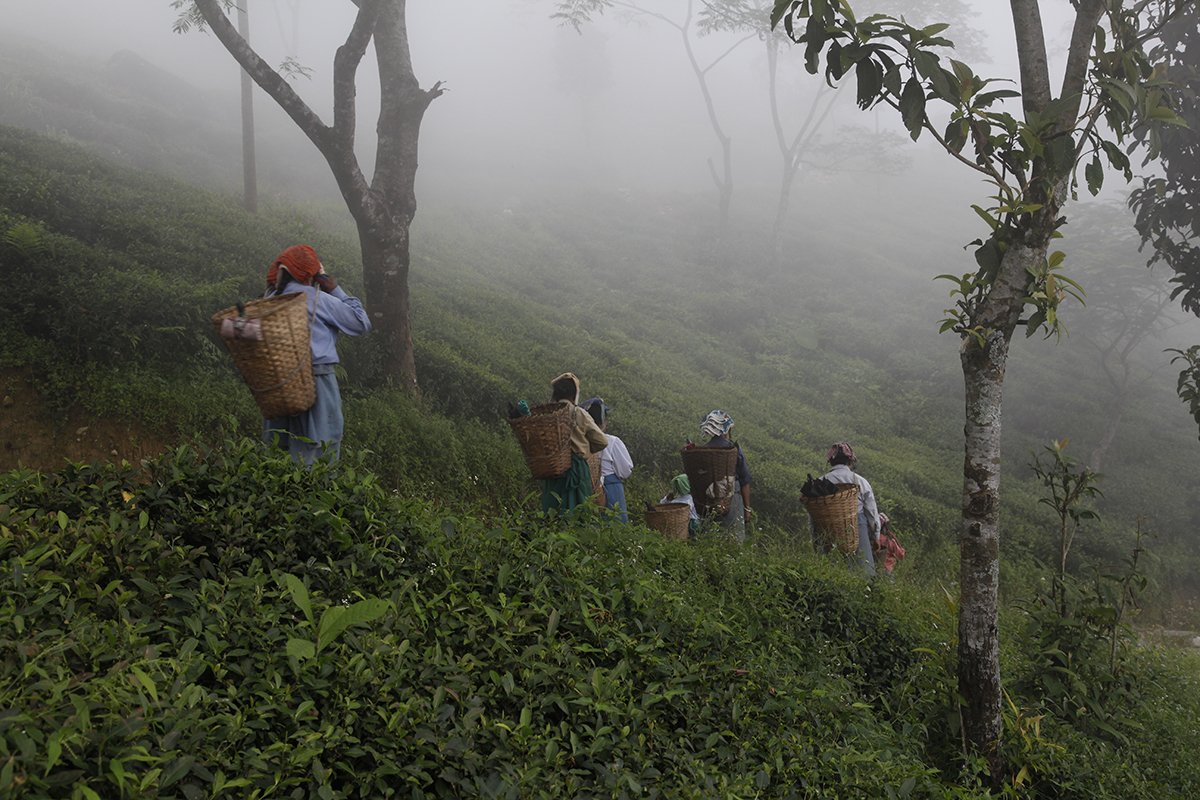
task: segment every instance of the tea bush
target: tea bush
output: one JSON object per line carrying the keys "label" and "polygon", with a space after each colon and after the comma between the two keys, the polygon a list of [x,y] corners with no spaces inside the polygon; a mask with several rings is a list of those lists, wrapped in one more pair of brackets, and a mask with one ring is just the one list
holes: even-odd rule
{"label": "tea bush", "polygon": [[[138,467],[73,464],[54,473],[12,472],[0,478],[0,792],[13,797],[391,796],[578,797],[995,797],[954,752],[953,604],[941,611],[919,587],[869,583],[837,564],[767,538],[745,548],[719,537],[680,543],[599,517],[572,526],[523,514],[453,515],[391,491],[354,456],[306,470],[256,443],[235,441],[213,451],[186,446]],[[1037,697],[1014,697],[1005,741],[1014,770],[1002,796],[1036,798],[1179,796],[1197,772],[1167,755],[1196,745],[1198,732],[1169,720],[1177,703],[1200,703],[1183,663],[1146,654],[1129,659],[1130,681],[1146,675],[1143,695],[1158,705],[1126,711],[1120,747],[1036,709]]]}
{"label": "tea bush", "polygon": [[[937,771],[920,765],[866,703],[878,663],[862,657],[869,649],[901,675],[912,662],[910,642],[871,602],[851,613],[834,590],[812,591],[822,580],[740,555],[719,542],[695,550],[622,528],[512,523],[496,526],[399,500],[353,462],[304,470],[256,445],[242,442],[207,454],[185,447],[138,469],[76,465],[52,474],[10,473],[0,486],[3,605],[0,609],[0,789],[11,796],[185,797],[279,793],[301,797],[448,796],[738,796],[820,796],[839,787],[878,797],[890,785],[934,791]],[[788,599],[787,609],[743,602],[749,592]]]}

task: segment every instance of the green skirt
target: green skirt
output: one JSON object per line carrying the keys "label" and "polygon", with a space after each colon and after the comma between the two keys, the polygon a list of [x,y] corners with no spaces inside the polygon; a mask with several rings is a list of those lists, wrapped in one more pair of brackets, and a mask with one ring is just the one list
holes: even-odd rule
{"label": "green skirt", "polygon": [[562,513],[567,513],[588,500],[591,494],[592,486],[590,467],[586,458],[572,453],[571,466],[566,472],[554,478],[543,481],[542,508],[544,512],[556,510]]}

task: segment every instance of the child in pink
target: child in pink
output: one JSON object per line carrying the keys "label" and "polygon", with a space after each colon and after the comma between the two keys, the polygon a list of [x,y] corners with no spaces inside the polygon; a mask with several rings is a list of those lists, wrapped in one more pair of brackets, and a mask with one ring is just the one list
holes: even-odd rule
{"label": "child in pink", "polygon": [[893,571],[896,561],[905,557],[905,551],[900,545],[890,525],[889,519],[886,514],[880,512],[879,517],[881,525],[879,537],[879,547],[876,553],[876,561],[880,555],[884,556],[884,567],[886,574],[889,578],[894,578]]}

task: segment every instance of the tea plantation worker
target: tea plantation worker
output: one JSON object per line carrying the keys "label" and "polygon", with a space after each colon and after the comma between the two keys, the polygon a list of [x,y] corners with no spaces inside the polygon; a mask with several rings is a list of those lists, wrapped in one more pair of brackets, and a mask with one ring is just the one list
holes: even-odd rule
{"label": "tea plantation worker", "polygon": [[844,442],[838,442],[831,446],[827,453],[827,461],[831,468],[823,477],[834,483],[852,483],[858,486],[858,521],[859,545],[857,553],[851,557],[851,563],[859,563],[867,576],[875,576],[874,551],[879,549],[879,539],[880,523],[874,493],[868,481],[853,470],[857,460],[850,445]]}
{"label": "tea plantation worker", "polygon": [[660,504],[673,503],[687,504],[689,510],[689,535],[696,535],[700,529],[700,517],[697,511],[691,494],[690,481],[685,472],[674,477],[671,481],[671,491],[660,500]]}
{"label": "tea plantation worker", "polygon": [[[740,446],[737,446],[734,489],[729,510],[721,520],[722,529],[736,538],[739,542],[743,542],[745,537],[745,527],[751,516],[749,484],[753,481],[747,467],[745,456]],[[731,416],[722,410],[714,410],[704,417],[701,424],[701,435],[710,437],[701,447],[729,447],[733,444],[727,439],[728,433],[734,422]]]}
{"label": "tea plantation worker", "polygon": [[340,454],[344,423],[340,393],[334,369],[339,360],[336,345],[339,333],[354,336],[369,332],[372,326],[361,302],[344,291],[332,277],[326,275],[314,249],[306,245],[294,245],[278,255],[268,270],[266,297],[299,292],[306,294],[311,322],[310,337],[316,400],[313,406],[300,414],[280,419],[263,419],[263,439],[289,451],[294,459],[310,465],[327,452],[335,461]]}
{"label": "tea plantation worker", "polygon": [[587,459],[589,454],[602,451],[607,447],[609,439],[589,414],[579,406],[579,380],[574,374],[567,372],[552,380],[552,401],[565,401],[569,403],[572,425],[570,434],[571,466],[561,475],[543,481],[542,508],[544,512],[556,510],[562,513],[569,512],[586,502],[590,496],[592,487],[591,472]]}
{"label": "tea plantation worker", "polygon": [[884,565],[885,575],[890,579],[894,579],[894,566],[897,560],[905,558],[905,551],[899,543],[897,538],[891,527],[888,516],[880,511],[879,518],[880,522],[879,547],[876,555],[884,557]]}
{"label": "tea plantation worker", "polygon": [[600,453],[600,469],[605,499],[605,506],[614,512],[622,523],[628,524],[628,511],[623,482],[629,478],[634,466],[627,447],[620,438],[607,432],[607,412],[612,409],[604,405],[601,398],[595,397],[586,401],[583,406],[607,437],[609,443]]}

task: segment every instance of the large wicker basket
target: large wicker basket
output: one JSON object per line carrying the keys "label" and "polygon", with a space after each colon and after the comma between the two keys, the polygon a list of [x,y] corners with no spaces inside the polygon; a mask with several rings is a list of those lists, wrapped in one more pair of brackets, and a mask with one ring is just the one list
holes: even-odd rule
{"label": "large wicker basket", "polygon": [[[313,378],[309,320],[305,293],[290,293],[252,301],[244,303],[245,317],[260,321],[262,337],[259,341],[243,339],[223,339],[265,419],[277,419],[295,415],[312,407],[316,398]],[[219,337],[222,320],[238,316],[237,306],[218,311],[211,319]]]}
{"label": "large wicker basket", "polygon": [[530,416],[512,418],[508,420],[520,445],[533,479],[544,480],[554,478],[566,472],[571,466],[570,434],[574,422],[571,405],[563,400],[530,407]]}
{"label": "large wicker basket", "polygon": [[587,458],[591,475],[591,496],[596,504],[602,507],[606,506],[606,495],[602,481],[601,475],[600,452],[589,454],[588,459]]}
{"label": "large wicker basket", "polygon": [[685,503],[661,503],[645,510],[645,524],[648,528],[661,532],[668,538],[683,540],[687,539],[689,526],[690,512],[689,506]]}
{"label": "large wicker basket", "polygon": [[723,516],[728,513],[733,494],[738,447],[734,444],[727,447],[697,447],[680,451],[684,470],[688,477],[697,513],[703,516]]}
{"label": "large wicker basket", "polygon": [[812,521],[814,530],[824,545],[824,551],[828,552],[835,548],[845,554],[857,552],[859,548],[858,515],[858,486],[852,483],[839,483],[837,492],[831,495],[801,498],[803,504]]}

